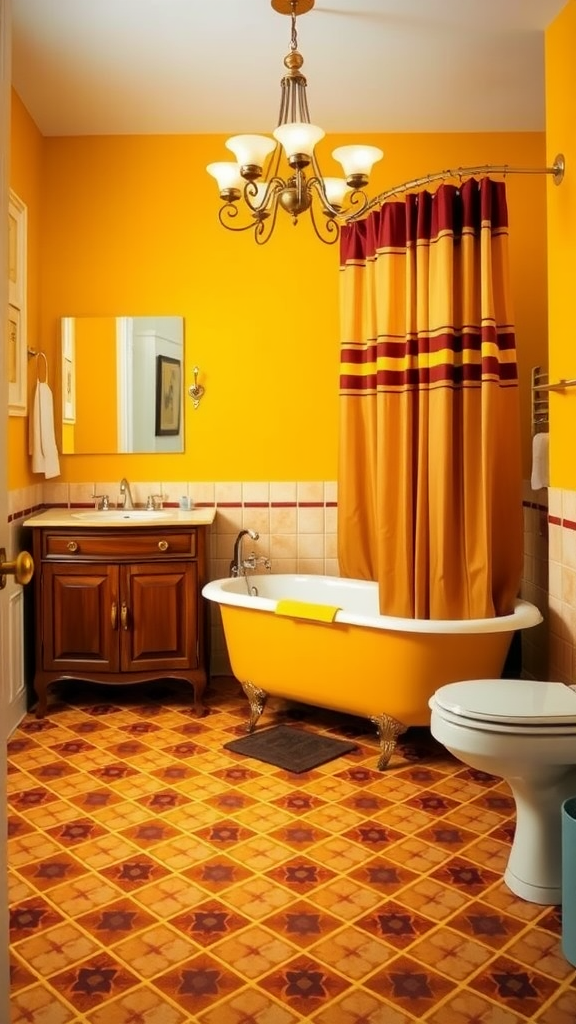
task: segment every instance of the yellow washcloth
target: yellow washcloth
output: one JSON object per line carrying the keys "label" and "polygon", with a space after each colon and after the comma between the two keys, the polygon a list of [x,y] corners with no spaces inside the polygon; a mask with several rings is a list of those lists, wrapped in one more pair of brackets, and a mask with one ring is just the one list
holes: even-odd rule
{"label": "yellow washcloth", "polygon": [[278,601],[275,610],[275,614],[322,622],[333,622],[339,607],[308,602],[304,602],[290,599],[283,599]]}

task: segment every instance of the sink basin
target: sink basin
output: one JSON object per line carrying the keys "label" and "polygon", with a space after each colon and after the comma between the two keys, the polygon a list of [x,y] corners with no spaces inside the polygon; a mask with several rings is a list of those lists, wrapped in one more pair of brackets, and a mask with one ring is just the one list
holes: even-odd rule
{"label": "sink basin", "polygon": [[165,510],[131,509],[118,509],[98,510],[94,509],[89,511],[72,513],[72,517],[81,520],[102,523],[120,523],[130,521],[136,521],[145,523],[168,518],[171,514]]}

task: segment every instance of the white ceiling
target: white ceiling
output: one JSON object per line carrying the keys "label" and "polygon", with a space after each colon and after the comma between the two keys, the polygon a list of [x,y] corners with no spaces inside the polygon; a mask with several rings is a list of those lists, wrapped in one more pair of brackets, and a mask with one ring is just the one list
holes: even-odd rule
{"label": "white ceiling", "polygon": [[[271,131],[277,121],[283,60],[290,47],[290,19],[273,11],[269,0],[13,0],[13,83],[43,135],[183,133]],[[545,128],[544,73],[544,30],[568,0],[317,0],[313,10],[297,19],[298,41],[307,80],[311,120],[331,132],[539,131]]]}

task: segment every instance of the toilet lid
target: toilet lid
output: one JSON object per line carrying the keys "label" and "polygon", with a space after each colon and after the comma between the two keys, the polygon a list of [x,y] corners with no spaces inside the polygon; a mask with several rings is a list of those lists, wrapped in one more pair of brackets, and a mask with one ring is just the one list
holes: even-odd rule
{"label": "toilet lid", "polygon": [[540,724],[549,726],[573,724],[576,730],[576,689],[562,683],[527,680],[492,679],[488,680],[472,680],[453,683],[442,686],[435,693],[431,703],[440,709],[462,718],[487,722],[532,725]]}

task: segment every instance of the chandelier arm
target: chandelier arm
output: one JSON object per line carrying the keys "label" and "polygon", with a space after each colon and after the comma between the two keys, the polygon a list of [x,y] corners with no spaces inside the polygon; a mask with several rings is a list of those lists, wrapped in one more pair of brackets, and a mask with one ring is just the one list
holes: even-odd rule
{"label": "chandelier arm", "polygon": [[258,191],[256,182],[248,182],[244,189],[243,197],[251,213],[256,214],[267,211],[268,205],[274,197],[284,186],[284,180],[277,176],[270,179],[267,183],[265,191],[262,200],[258,206],[254,205],[251,201],[250,196],[256,196]]}
{"label": "chandelier arm", "polygon": [[330,203],[326,195],[325,189],[322,177],[317,171],[313,176],[308,179],[308,188],[311,193],[313,189],[319,197],[324,212],[332,218],[339,216],[342,211]]}
{"label": "chandelier arm", "polygon": [[239,209],[234,203],[226,203],[218,210],[218,218],[222,226],[229,230],[237,232],[245,231],[253,228],[253,222],[235,224],[231,222],[239,216]]}
{"label": "chandelier arm", "polygon": [[254,239],[258,245],[263,245],[269,240],[273,233],[275,227],[278,209],[279,191],[275,191],[272,197],[272,211],[263,218],[259,218],[256,223],[254,233]]}
{"label": "chandelier arm", "polygon": [[536,174],[553,175],[554,183],[558,185],[562,182],[565,170],[565,162],[563,154],[557,154],[553,166],[542,168],[533,168],[515,167],[508,165],[481,165],[455,168],[432,173],[410,180],[385,191],[368,202],[363,210],[346,217],[346,221],[352,221],[358,218],[361,213],[366,213],[379,206],[386,200],[398,194],[436,181],[453,178],[460,179],[478,174],[501,174],[505,176],[511,174]]}
{"label": "chandelier arm", "polygon": [[318,225],[314,211],[314,203],[312,202],[310,206],[310,216],[314,231],[319,240],[325,244],[332,245],[336,243],[340,236],[340,227],[336,218],[330,215],[326,216],[323,226],[322,232]]}

